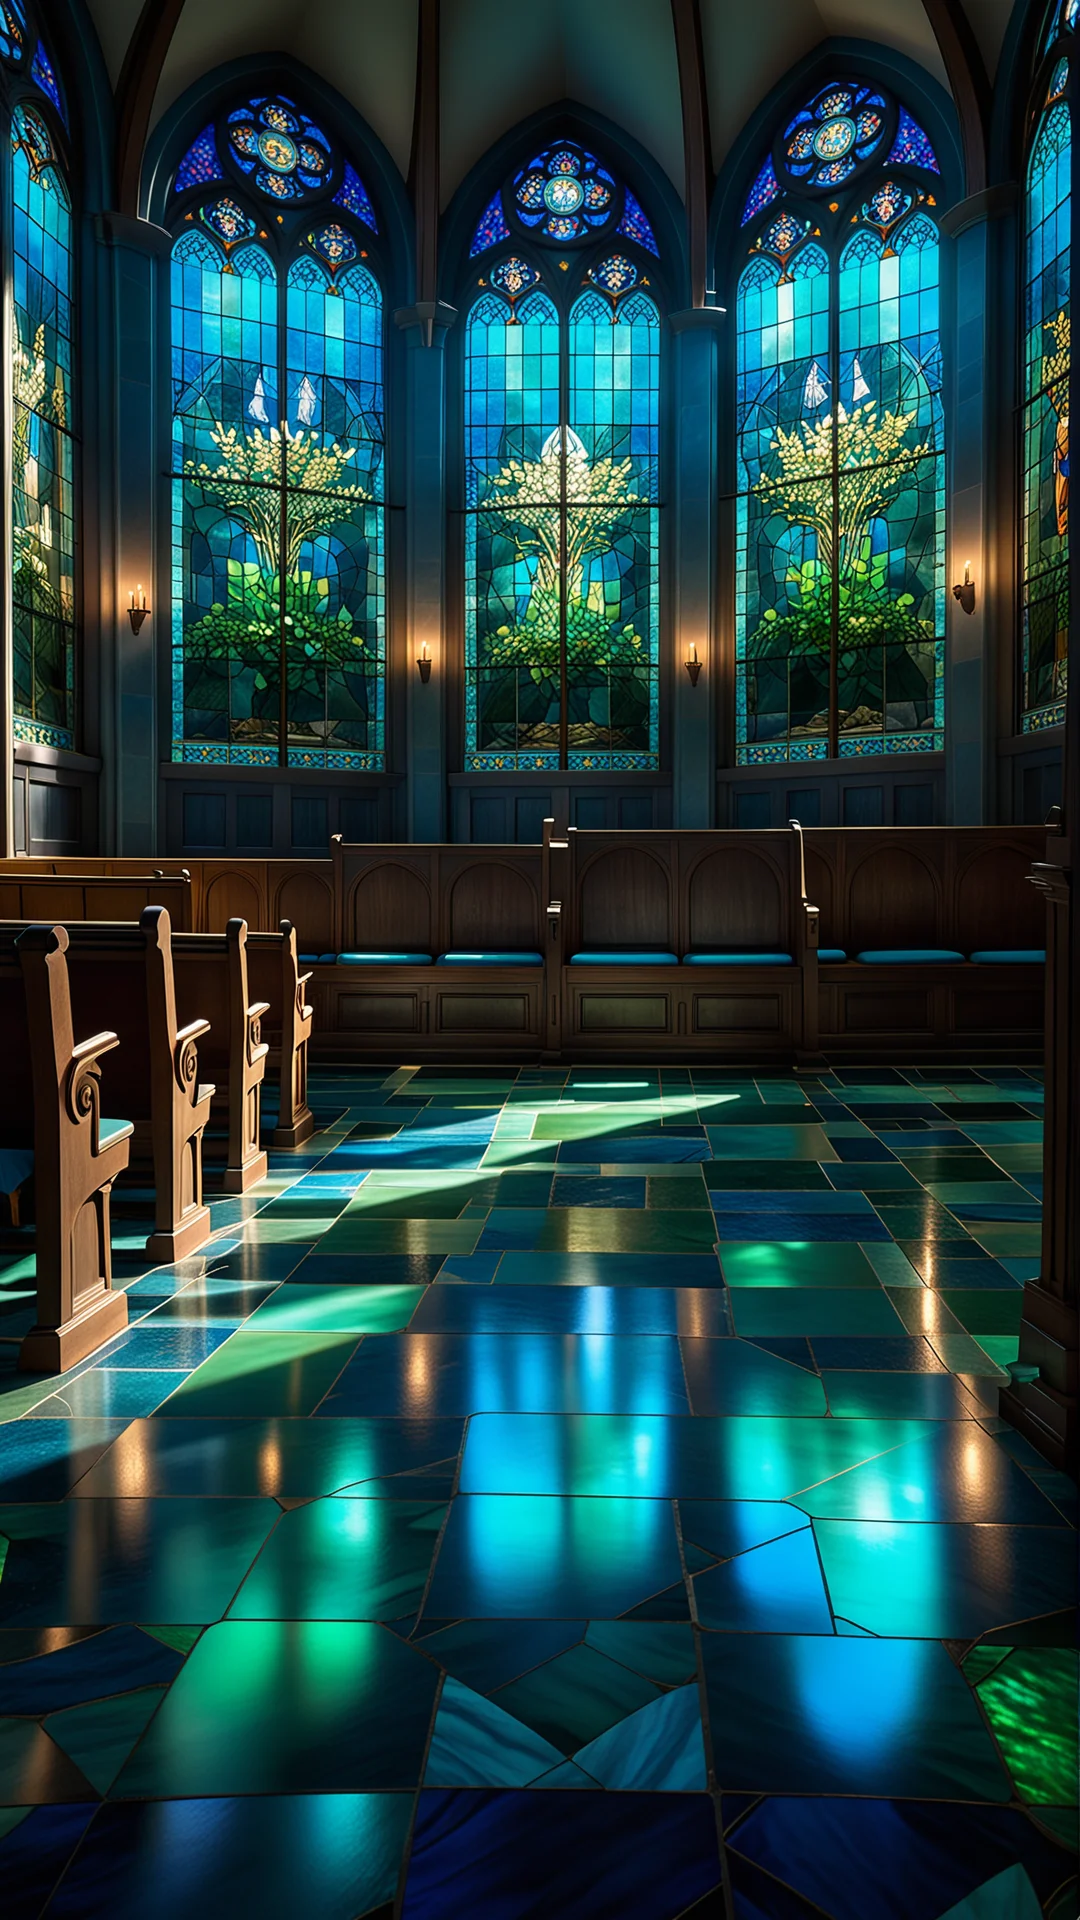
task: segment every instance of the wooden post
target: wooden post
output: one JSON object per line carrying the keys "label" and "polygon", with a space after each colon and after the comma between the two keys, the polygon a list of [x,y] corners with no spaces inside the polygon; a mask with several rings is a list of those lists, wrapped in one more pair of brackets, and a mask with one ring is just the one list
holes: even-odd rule
{"label": "wooden post", "polygon": [[25,989],[33,1084],[36,1220],[37,1323],[23,1339],[18,1364],[23,1371],[65,1371],[126,1327],[129,1312],[126,1294],[111,1291],[110,1194],[112,1183],[128,1164],[131,1123],[113,1123],[101,1139],[99,1057],[118,1044],[116,1033],[102,1032],[78,1045],[74,1041],[66,961],[68,937],[63,927],[35,926],[24,931],[17,943]]}

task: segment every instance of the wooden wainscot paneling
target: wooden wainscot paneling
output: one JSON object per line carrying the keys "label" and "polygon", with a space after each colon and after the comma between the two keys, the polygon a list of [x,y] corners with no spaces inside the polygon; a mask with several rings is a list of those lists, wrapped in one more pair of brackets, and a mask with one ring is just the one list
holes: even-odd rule
{"label": "wooden wainscot paneling", "polygon": [[202,911],[202,930],[211,933],[223,933],[231,920],[239,918],[259,930],[269,927],[264,872],[245,870],[240,863],[232,863],[226,868],[220,868],[209,878],[204,880]]}
{"label": "wooden wainscot paneling", "polygon": [[342,951],[412,951],[433,954],[433,906],[428,861],[383,858],[375,859],[356,875],[344,905]]}
{"label": "wooden wainscot paneling", "polygon": [[578,874],[577,920],[573,939],[577,948],[670,948],[673,938],[670,874],[660,858],[636,845],[609,845],[589,854],[588,841],[606,836],[577,836]]}
{"label": "wooden wainscot paneling", "polygon": [[528,1031],[537,1032],[539,1022],[535,995],[494,991],[485,993],[438,992],[436,999],[437,1013],[437,1031],[465,1035],[470,1033],[492,1037],[503,1034],[522,1034]]}
{"label": "wooden wainscot paneling", "polygon": [[624,988],[607,992],[576,992],[573,1025],[582,1033],[615,1035],[620,1034],[667,1033],[672,1030],[671,994],[667,993],[650,994],[628,992]]}
{"label": "wooden wainscot paneling", "polygon": [[352,992],[337,990],[334,1002],[336,1032],[343,1034],[360,1033],[387,1036],[394,1034],[410,1035],[421,1032],[421,1012],[427,1009],[417,992]]}
{"label": "wooden wainscot paneling", "polygon": [[693,1024],[695,1032],[708,1033],[768,1035],[778,1035],[787,1029],[787,1010],[783,996],[778,992],[753,994],[700,994],[694,996]]}
{"label": "wooden wainscot paneling", "polygon": [[296,930],[298,953],[321,954],[335,949],[336,931],[333,879],[328,863],[321,863],[318,873],[311,870],[314,863],[300,864],[282,874],[277,863],[271,863],[269,872],[270,916],[274,927],[287,920]]}
{"label": "wooden wainscot paneling", "polygon": [[732,843],[699,859],[690,871],[688,946],[693,952],[734,948],[790,951],[789,877],[765,851],[738,845],[738,836],[732,835]]}

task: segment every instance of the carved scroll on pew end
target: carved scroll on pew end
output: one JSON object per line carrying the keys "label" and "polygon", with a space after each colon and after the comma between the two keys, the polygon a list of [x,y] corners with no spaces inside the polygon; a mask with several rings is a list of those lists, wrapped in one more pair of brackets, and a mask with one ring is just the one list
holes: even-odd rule
{"label": "carved scroll on pew end", "polygon": [[[33,1099],[33,1133],[36,1203],[37,1322],[21,1343],[19,1362],[21,1371],[61,1372],[85,1358],[127,1325],[127,1295],[111,1290],[110,1193],[114,1181],[128,1164],[132,1126],[129,1121],[102,1119],[100,1107],[101,1057],[119,1044],[116,1033],[103,1031],[80,1043],[74,1041],[66,958],[69,937],[62,926],[31,926],[14,941],[23,983]],[[15,997],[5,994],[5,1013],[10,1017]]]}

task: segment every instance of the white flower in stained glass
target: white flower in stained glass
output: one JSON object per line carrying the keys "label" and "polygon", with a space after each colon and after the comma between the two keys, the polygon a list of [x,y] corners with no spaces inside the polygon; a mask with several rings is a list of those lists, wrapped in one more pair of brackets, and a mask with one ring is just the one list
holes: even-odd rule
{"label": "white flower in stained glass", "polygon": [[308,244],[326,263],[335,268],[355,260],[358,250],[355,240],[348,231],[336,223],[317,230],[308,235]]}
{"label": "white flower in stained glass", "polygon": [[288,111],[284,105],[272,102],[265,108],[262,116],[267,126],[283,133],[292,133],[298,130],[298,124],[294,115]]}
{"label": "white flower in stained glass", "polygon": [[851,94],[845,90],[836,90],[818,101],[814,109],[816,117],[823,119],[848,113],[851,105]]}
{"label": "white flower in stained glass", "polygon": [[490,284],[513,300],[539,280],[539,274],[527,261],[518,256],[511,255],[506,257],[493,268],[490,277]]}
{"label": "white flower in stained glass", "polygon": [[612,295],[622,294],[635,286],[639,277],[637,267],[625,255],[611,255],[589,271],[589,279],[602,290]]}
{"label": "white flower in stained glass", "polygon": [[255,223],[234,200],[225,197],[200,210],[199,217],[227,246],[231,246],[241,239],[251,237],[255,231]]}

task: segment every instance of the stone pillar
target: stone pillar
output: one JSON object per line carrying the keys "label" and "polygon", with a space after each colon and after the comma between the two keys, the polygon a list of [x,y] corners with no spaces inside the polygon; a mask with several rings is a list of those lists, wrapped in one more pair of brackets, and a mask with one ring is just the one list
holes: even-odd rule
{"label": "stone pillar", "polygon": [[[671,586],[673,825],[684,828],[707,828],[715,823],[716,759],[716,716],[720,659],[716,628],[718,511],[719,341],[726,310],[716,307],[695,307],[671,315],[672,403],[671,504],[668,543]],[[694,686],[684,664],[694,647],[702,669]]]}
{"label": "stone pillar", "polygon": [[[1058,827],[1049,833],[1045,860],[1035,866],[1032,877],[1047,903],[1047,940],[1043,1226],[1039,1277],[1025,1284],[1018,1362],[1010,1367],[1011,1383],[1000,1395],[1000,1411],[1054,1464],[1076,1475],[1080,1452],[1080,1138],[1080,881],[1076,870],[1080,846],[1080,701],[1077,697],[1076,664],[1080,659],[1080,541],[1071,526],[1069,647],[1071,685],[1066,704],[1062,807]],[[1080,248],[1080,180],[1074,139],[1071,208],[1071,249]],[[1073,354],[1070,371],[1070,416],[1080,418],[1080,354]]]}
{"label": "stone pillar", "polygon": [[[398,665],[405,678],[407,714],[405,752],[408,839],[421,842],[443,841],[446,837],[446,725],[450,689],[458,685],[458,676],[451,672],[446,650],[446,338],[457,311],[441,302],[421,302],[395,313],[395,323],[406,333],[404,502],[405,508],[405,653]],[[430,677],[425,685],[415,664],[425,645],[431,662]]]}
{"label": "stone pillar", "polygon": [[[941,219],[942,232],[952,238],[952,323],[941,334],[946,368],[946,607],[945,636],[946,824],[975,826],[993,818],[997,724],[994,664],[997,646],[1011,644],[1012,598],[998,557],[1013,552],[1009,539],[1002,541],[995,511],[997,466],[1005,423],[993,377],[1007,350],[997,298],[996,222],[1015,205],[1015,188],[1004,185],[977,194],[949,210]],[[976,591],[974,612],[967,614],[951,591],[970,560]]]}
{"label": "stone pillar", "polygon": [[[102,851],[107,854],[152,857],[159,851],[157,829],[158,765],[167,731],[171,697],[169,616],[171,583],[167,469],[170,453],[168,418],[170,387],[168,323],[160,279],[168,274],[169,233],[146,221],[108,212],[95,222],[97,241],[105,252],[105,269],[100,278],[100,440],[84,463],[85,484],[96,489],[97,550],[88,569],[88,622],[96,617],[100,670],[100,735],[102,763]],[[127,616],[128,594],[142,583],[151,611],[138,636],[133,633]]]}

